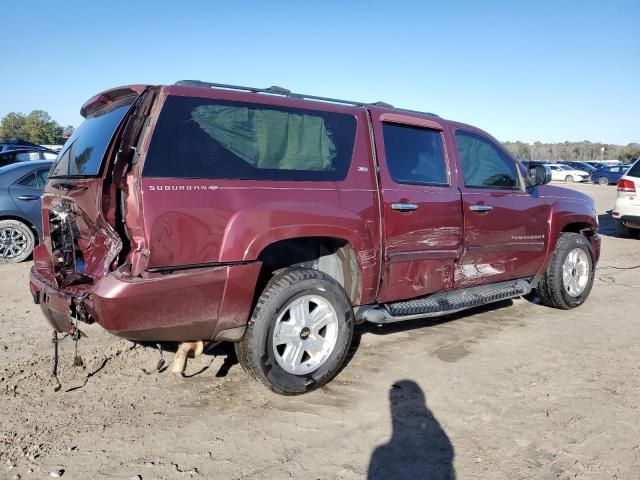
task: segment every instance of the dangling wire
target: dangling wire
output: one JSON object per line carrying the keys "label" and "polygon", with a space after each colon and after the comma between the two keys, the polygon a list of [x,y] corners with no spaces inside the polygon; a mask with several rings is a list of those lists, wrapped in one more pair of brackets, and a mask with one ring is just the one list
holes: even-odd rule
{"label": "dangling wire", "polygon": [[59,380],[57,375],[59,355],[58,348],[58,338],[57,331],[53,330],[52,338],[52,342],[54,346],[54,350],[53,367],[52,375],[56,382],[56,386],[54,386],[54,391],[56,392],[60,390],[62,386]]}

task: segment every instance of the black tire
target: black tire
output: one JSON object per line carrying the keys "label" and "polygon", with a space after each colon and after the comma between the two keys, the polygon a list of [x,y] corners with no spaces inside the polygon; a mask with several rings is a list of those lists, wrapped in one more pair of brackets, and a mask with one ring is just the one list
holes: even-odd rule
{"label": "black tire", "polygon": [[[553,308],[564,309],[570,309],[578,307],[585,302],[589,295],[593,285],[595,269],[594,256],[593,250],[590,243],[587,238],[580,234],[567,232],[561,234],[558,240],[549,266],[539,283],[536,290],[542,304]],[[568,254],[576,248],[578,248],[586,252],[589,262],[589,274],[588,281],[582,293],[574,297],[569,294],[564,286],[563,277],[563,266]]]}
{"label": "black tire", "polygon": [[[35,235],[29,226],[18,220],[0,220],[0,264],[6,264],[19,263],[25,260],[31,255],[35,245]],[[18,236],[20,240],[20,252],[13,250],[14,243],[10,244],[2,239],[7,236]]]}
{"label": "black tire", "polygon": [[602,186],[603,185],[608,185],[609,183],[609,181],[607,177],[599,177],[597,183]]}
{"label": "black tire", "polygon": [[[352,340],[355,321],[352,306],[343,288],[331,277],[317,270],[298,268],[288,268],[275,275],[268,283],[257,302],[242,340],[235,345],[236,353],[243,368],[248,374],[274,392],[283,395],[294,395],[306,393],[322,386],[332,379],[341,369],[346,359]],[[288,372],[279,365],[272,346],[274,331],[277,319],[287,306],[296,299],[306,295],[321,296],[332,305],[337,315],[338,331],[336,342],[328,358],[315,370],[303,375],[297,375]]]}
{"label": "black tire", "polygon": [[623,238],[637,238],[640,232],[636,229],[630,228],[622,223],[621,221],[617,220],[616,225],[617,236]]}
{"label": "black tire", "polygon": [[565,182],[572,183],[574,182],[574,177],[571,175],[567,175],[565,178]]}

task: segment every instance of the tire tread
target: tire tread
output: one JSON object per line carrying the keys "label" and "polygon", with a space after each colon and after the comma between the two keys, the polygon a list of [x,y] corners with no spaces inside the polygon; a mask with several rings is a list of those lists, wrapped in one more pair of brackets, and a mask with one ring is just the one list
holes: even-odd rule
{"label": "tire tread", "polygon": [[326,274],[317,270],[302,268],[287,268],[275,274],[267,284],[257,301],[247,326],[243,339],[235,345],[236,354],[240,363],[247,374],[252,378],[262,384],[275,393],[287,395],[292,393],[278,388],[270,382],[262,372],[259,356],[252,353],[250,344],[257,324],[261,319],[261,312],[271,300],[290,286],[301,281],[316,279],[332,282],[339,286],[333,278]]}
{"label": "tire tread", "polygon": [[[558,239],[553,255],[546,272],[541,278],[537,287],[536,292],[542,304],[549,307],[567,310],[573,308],[578,305],[570,305],[565,299],[562,292],[563,287],[562,272],[559,262],[559,257],[564,254],[565,249],[574,245],[577,238],[583,238],[581,234],[570,232],[563,232]],[[593,263],[593,253],[589,248],[589,252]]]}

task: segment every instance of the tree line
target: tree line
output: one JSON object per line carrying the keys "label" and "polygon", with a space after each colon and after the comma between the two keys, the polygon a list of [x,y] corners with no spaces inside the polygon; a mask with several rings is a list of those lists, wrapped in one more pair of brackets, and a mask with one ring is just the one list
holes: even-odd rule
{"label": "tree line", "polygon": [[63,144],[75,129],[71,126],[63,127],[54,120],[51,117],[46,111],[40,110],[34,110],[26,115],[22,113],[15,112],[11,112],[4,116],[0,121],[0,141],[6,141],[18,138],[30,142],[38,144]]}
{"label": "tree line", "polygon": [[[522,160],[550,160],[583,161],[617,159],[627,162],[640,158],[640,143],[631,143],[626,146],[596,142],[584,141],[580,142],[544,143],[538,141],[531,144],[520,141],[513,142],[509,141],[503,143],[512,153]],[[71,126],[63,127],[54,120],[45,110],[35,110],[27,115],[11,111],[0,120],[0,141],[5,141],[17,138],[38,144],[63,144],[75,129]]]}
{"label": "tree line", "polygon": [[532,144],[519,141],[512,142],[508,141],[503,143],[509,150],[519,158],[523,160],[581,161],[602,160],[620,160],[626,163],[640,158],[640,144],[636,143],[631,143],[626,146],[596,142],[585,141],[579,142],[543,143],[538,141]]}

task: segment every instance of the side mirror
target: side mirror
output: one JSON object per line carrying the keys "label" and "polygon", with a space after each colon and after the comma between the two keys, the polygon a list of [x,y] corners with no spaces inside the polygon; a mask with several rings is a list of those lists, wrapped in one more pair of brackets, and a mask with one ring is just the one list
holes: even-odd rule
{"label": "side mirror", "polygon": [[547,166],[541,165],[533,165],[529,167],[529,174],[531,181],[534,186],[547,184],[551,181],[552,177],[552,173],[551,169]]}

